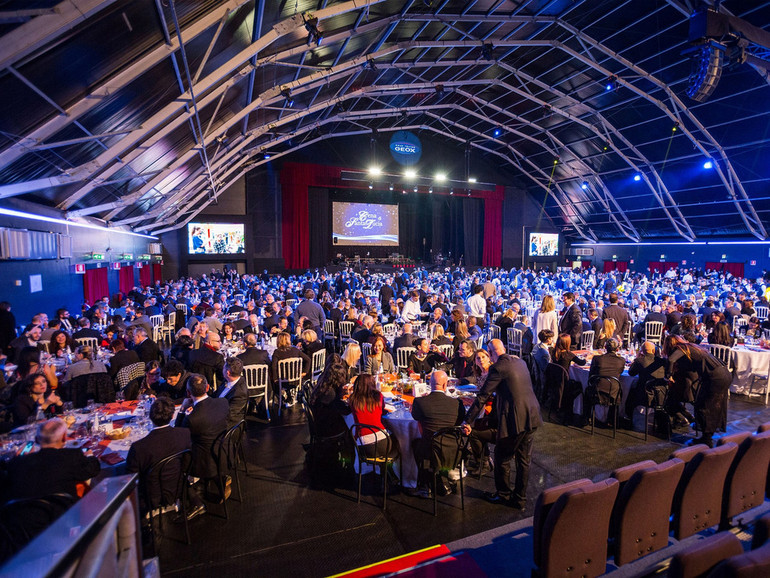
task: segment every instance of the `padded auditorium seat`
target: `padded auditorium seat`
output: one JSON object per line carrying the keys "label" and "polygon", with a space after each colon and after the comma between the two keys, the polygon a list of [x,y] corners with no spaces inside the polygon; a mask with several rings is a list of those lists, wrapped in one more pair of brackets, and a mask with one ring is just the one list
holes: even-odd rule
{"label": "padded auditorium seat", "polygon": [[673,520],[672,524],[675,537],[680,540],[718,524],[720,520],[723,490],[727,473],[739,448],[733,443],[728,443],[711,449],[707,449],[695,455],[686,466],[673,502]]}
{"label": "padded auditorium seat", "polygon": [[619,486],[617,480],[611,478],[599,482],[571,489],[561,495],[554,504],[545,521],[542,534],[541,564],[538,574],[544,578],[573,575],[589,578],[604,574],[606,570],[608,529],[612,510]]}
{"label": "padded auditorium seat", "polygon": [[729,527],[734,517],[763,504],[765,496],[765,491],[770,463],[770,431],[765,433],[743,436],[743,440],[739,443],[737,454],[726,476],[721,517],[721,524],[723,529]]}
{"label": "padded auditorium seat", "polygon": [[744,553],[740,540],[730,532],[721,532],[702,540],[698,541],[674,555],[668,568],[667,578],[697,578],[705,575],[725,559]]}
{"label": "padded auditorium seat", "polygon": [[767,578],[770,574],[770,543],[768,543],[758,549],[735,555],[721,562],[708,576],[710,578]]}
{"label": "padded auditorium seat", "polygon": [[669,537],[669,517],[675,491],[685,466],[683,462],[675,458],[659,465],[655,464],[651,466],[637,470],[624,486],[615,504],[616,515],[610,536],[615,538],[614,558],[617,565],[621,566],[668,546]]}

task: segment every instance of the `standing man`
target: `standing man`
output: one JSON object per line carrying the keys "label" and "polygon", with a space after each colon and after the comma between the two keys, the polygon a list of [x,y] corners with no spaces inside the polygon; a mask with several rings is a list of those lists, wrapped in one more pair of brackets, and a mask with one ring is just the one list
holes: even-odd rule
{"label": "standing man", "polygon": [[483,296],[484,290],[484,286],[480,284],[474,285],[474,287],[472,296],[467,300],[466,305],[468,310],[468,314],[476,318],[476,325],[483,331],[485,325],[486,313],[486,301]]}
{"label": "standing man", "polygon": [[575,295],[571,292],[567,292],[563,294],[562,300],[564,304],[564,309],[559,324],[559,332],[569,334],[571,338],[571,349],[575,350],[579,349],[582,333],[582,315],[580,309],[575,302]]}
{"label": "standing man", "polygon": [[602,319],[613,319],[615,322],[615,332],[613,337],[620,339],[622,342],[627,334],[631,324],[631,321],[627,310],[618,304],[618,294],[613,292],[609,297],[610,305],[604,308],[602,315]]}
{"label": "standing man", "polygon": [[315,292],[311,289],[306,289],[303,295],[304,299],[297,307],[294,313],[295,324],[304,316],[312,324],[312,328],[316,333],[320,341],[324,343],[324,328],[326,316],[322,306],[318,302],[314,301],[315,297]]}
{"label": "standing man", "polygon": [[[494,461],[495,493],[486,495],[486,499],[493,503],[505,504],[517,509],[524,509],[526,502],[526,493],[535,431],[542,423],[539,404],[534,393],[529,372],[526,363],[520,359],[505,354],[505,347],[500,339],[494,339],[489,344],[489,353],[493,364],[490,368],[487,379],[476,400],[469,410],[463,425],[466,435],[471,434],[473,424],[492,394],[496,393],[497,397],[496,401],[498,424]],[[516,462],[515,488],[510,488],[510,462],[513,458]]]}
{"label": "standing man", "polygon": [[384,285],[380,288],[379,295],[380,305],[380,309],[383,314],[389,313],[389,307],[390,299],[392,299],[396,296],[392,284],[392,278],[388,277],[386,280]]}

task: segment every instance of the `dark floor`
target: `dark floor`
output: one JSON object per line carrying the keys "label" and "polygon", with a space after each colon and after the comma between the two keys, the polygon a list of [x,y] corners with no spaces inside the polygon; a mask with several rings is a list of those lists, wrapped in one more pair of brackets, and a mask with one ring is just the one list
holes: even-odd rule
{"label": "dark floor", "polygon": [[[246,450],[250,477],[241,476],[245,503],[237,503],[237,491],[229,501],[230,519],[221,518],[221,506],[211,505],[207,514],[191,522],[192,546],[164,537],[160,547],[160,567],[165,576],[254,576],[327,576],[440,543],[448,543],[531,516],[537,495],[545,488],[582,477],[597,480],[607,476],[614,468],[646,459],[661,461],[694,435],[681,429],[671,442],[652,437],[645,443],[641,434],[620,429],[614,441],[610,430],[598,429],[592,438],[589,431],[547,423],[537,433],[526,510],[522,512],[484,502],[482,494],[495,488],[490,472],[479,480],[466,478],[466,509],[461,511],[459,495],[441,499],[437,518],[432,515],[432,501],[397,493],[388,499],[387,512],[380,510],[381,498],[376,480],[364,478],[364,498],[357,505],[354,480],[330,490],[310,488],[303,446],[310,436],[298,405],[270,426],[250,420]],[[734,395],[730,403],[728,432],[756,429],[757,425],[770,420],[770,409],[759,403]],[[180,536],[179,527],[170,524],[169,536]]]}

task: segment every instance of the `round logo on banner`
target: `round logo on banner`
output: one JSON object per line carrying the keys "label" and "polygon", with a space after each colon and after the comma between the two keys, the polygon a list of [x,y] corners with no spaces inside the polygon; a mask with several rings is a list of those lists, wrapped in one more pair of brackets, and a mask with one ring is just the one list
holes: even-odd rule
{"label": "round logo on banner", "polygon": [[404,165],[409,165],[417,163],[421,156],[422,149],[420,141],[418,137],[412,133],[407,131],[399,131],[394,133],[390,141],[389,148],[392,156],[397,163]]}

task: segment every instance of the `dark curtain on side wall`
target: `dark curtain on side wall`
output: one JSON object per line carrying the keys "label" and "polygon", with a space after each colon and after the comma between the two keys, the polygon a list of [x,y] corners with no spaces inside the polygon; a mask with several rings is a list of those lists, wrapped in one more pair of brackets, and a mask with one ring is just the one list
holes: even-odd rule
{"label": "dark curtain on side wall", "polygon": [[314,165],[294,165],[288,170],[281,170],[282,226],[282,245],[284,262],[286,269],[299,269],[308,267],[310,258],[309,227],[308,186],[312,181],[312,172]]}
{"label": "dark curtain on side wall", "polygon": [[135,283],[134,266],[127,266],[123,267],[119,270],[119,290],[125,297],[133,288]]}
{"label": "dark curtain on side wall", "polygon": [[649,262],[648,266],[651,273],[655,273],[656,269],[660,274],[663,274],[670,269],[678,268],[679,262]]}
{"label": "dark curtain on side wall", "polygon": [[331,227],[332,226],[329,196],[329,191],[327,188],[311,187],[309,191],[310,232],[310,253],[309,262],[311,266],[319,267],[327,264],[334,255],[329,254],[330,249]]}
{"label": "dark curtain on side wall", "polygon": [[481,265],[482,261],[483,230],[484,222],[483,200],[474,198],[464,198],[462,203],[464,232],[464,251],[465,255],[464,264],[467,266],[473,267]]}
{"label": "dark curtain on side wall", "polygon": [[154,263],[153,265],[152,263],[152,268],[153,282],[158,281],[162,281],[161,265],[158,263]]}
{"label": "dark curtain on side wall", "polygon": [[97,300],[106,296],[109,297],[108,272],[106,268],[99,268],[97,269],[87,269],[83,278],[84,288],[84,299],[90,306]]}
{"label": "dark curtain on side wall", "polygon": [[149,264],[144,264],[140,270],[139,278],[141,286],[152,286],[152,273],[151,268]]}
{"label": "dark curtain on side wall", "polygon": [[713,270],[726,273],[729,273],[736,277],[744,277],[744,263],[732,263],[710,262],[705,262],[705,270]]}

